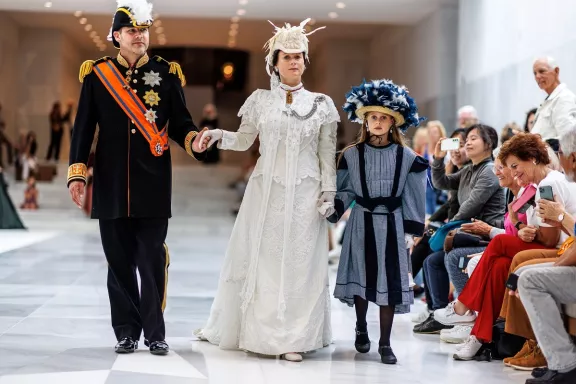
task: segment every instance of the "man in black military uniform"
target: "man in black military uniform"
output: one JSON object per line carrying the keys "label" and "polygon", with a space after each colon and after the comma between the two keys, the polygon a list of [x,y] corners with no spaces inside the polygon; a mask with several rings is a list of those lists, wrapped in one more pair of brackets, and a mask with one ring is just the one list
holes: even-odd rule
{"label": "man in black military uniform", "polygon": [[[140,336],[144,332],[145,343],[153,354],[168,354],[169,348],[165,341],[165,325],[163,316],[166,300],[166,289],[169,260],[168,249],[164,243],[171,214],[171,159],[168,137],[185,149],[189,155],[199,159],[203,150],[199,146],[200,135],[186,107],[183,91],[185,80],[178,63],[170,63],[159,57],[149,58],[146,53],[149,43],[148,27],[152,24],[151,7],[145,0],[129,0],[130,6],[118,7],[109,38],[120,51],[116,58],[105,57],[98,60],[85,62],[80,69],[80,80],[83,84],[71,142],[70,158],[67,182],[73,201],[81,208],[87,174],[87,163],[97,124],[99,128],[93,172],[93,205],[91,217],[99,220],[102,243],[108,264],[108,289],[111,308],[112,325],[118,341],[116,353],[130,353],[137,349]],[[136,268],[141,277],[141,294],[138,288]]]}

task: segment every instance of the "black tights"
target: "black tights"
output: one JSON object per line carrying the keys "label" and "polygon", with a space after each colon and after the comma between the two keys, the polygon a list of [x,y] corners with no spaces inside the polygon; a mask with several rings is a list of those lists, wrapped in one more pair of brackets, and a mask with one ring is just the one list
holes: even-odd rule
{"label": "black tights", "polygon": [[[395,310],[395,306],[389,306],[380,306],[380,335],[379,346],[390,346],[390,339],[391,333]],[[354,296],[354,301],[356,313],[358,331],[365,332],[367,329],[366,317],[369,303],[368,301],[358,296]]]}

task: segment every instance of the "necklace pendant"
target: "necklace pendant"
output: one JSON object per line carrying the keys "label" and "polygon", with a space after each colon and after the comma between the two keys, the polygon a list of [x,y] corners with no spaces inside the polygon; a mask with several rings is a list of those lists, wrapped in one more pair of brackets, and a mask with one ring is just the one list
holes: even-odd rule
{"label": "necklace pendant", "polygon": [[286,104],[292,104],[293,100],[292,92],[291,91],[287,91],[286,98]]}

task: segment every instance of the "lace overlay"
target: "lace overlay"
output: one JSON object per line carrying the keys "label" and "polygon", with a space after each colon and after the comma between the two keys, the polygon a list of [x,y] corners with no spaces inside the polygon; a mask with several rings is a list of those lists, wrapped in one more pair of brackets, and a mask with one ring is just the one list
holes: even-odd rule
{"label": "lace overlay", "polygon": [[340,119],[331,98],[301,89],[293,92],[293,103],[289,106],[285,104],[285,91],[279,87],[270,91],[258,90],[249,97],[239,112],[243,122],[238,132],[224,134],[220,148],[243,151],[259,135],[261,156],[248,184],[244,199],[233,230],[220,279],[219,286],[208,323],[197,335],[223,348],[238,348],[264,354],[277,355],[289,352],[306,352],[321,348],[331,342],[330,309],[327,270],[327,223],[316,210],[316,202],[323,190],[335,190],[335,167],[336,123]]}

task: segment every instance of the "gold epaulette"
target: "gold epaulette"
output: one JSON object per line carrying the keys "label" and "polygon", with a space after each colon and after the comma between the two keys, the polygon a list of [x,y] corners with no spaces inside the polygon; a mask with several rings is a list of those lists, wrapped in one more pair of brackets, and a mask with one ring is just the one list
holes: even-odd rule
{"label": "gold epaulette", "polygon": [[156,61],[166,64],[169,66],[169,73],[176,75],[180,79],[182,87],[186,85],[186,80],[181,68],[181,67],[178,63],[174,62],[169,62],[161,57],[157,56],[155,57]]}
{"label": "gold epaulette", "polygon": [[106,56],[95,61],[93,60],[88,60],[83,63],[80,68],[79,76],[79,80],[82,84],[83,83],[85,76],[86,76],[92,72],[94,65],[103,61],[110,59],[110,57]]}

